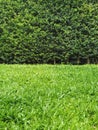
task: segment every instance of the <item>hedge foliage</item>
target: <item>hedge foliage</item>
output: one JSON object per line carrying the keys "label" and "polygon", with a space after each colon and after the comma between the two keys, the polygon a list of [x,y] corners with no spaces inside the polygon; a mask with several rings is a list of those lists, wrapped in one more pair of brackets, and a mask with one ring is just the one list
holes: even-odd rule
{"label": "hedge foliage", "polygon": [[38,63],[70,63],[74,64],[93,63],[98,63],[98,1],[96,0],[0,0],[0,63],[25,63],[29,64]]}

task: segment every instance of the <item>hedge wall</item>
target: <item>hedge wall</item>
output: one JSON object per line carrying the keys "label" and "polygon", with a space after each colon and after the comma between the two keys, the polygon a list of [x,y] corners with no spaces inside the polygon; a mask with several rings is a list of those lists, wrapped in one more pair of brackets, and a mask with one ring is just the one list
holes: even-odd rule
{"label": "hedge wall", "polygon": [[98,1],[96,0],[14,0],[0,0],[0,63],[12,63],[10,64],[17,63],[25,63],[29,64],[42,63],[49,63],[53,64],[58,63],[70,63],[75,64],[94,63],[98,63]]}

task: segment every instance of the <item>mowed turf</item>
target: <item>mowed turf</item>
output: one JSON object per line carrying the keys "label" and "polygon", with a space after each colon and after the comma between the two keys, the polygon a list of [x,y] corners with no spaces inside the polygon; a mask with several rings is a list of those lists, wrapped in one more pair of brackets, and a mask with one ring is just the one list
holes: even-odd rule
{"label": "mowed turf", "polygon": [[0,65],[0,130],[98,130],[98,65],[85,65],[81,66],[63,65]]}

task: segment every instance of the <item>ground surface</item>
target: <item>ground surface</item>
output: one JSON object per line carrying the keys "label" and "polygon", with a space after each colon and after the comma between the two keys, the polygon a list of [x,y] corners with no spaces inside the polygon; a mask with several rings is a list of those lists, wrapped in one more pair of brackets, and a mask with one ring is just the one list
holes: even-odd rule
{"label": "ground surface", "polygon": [[98,66],[96,65],[73,66],[63,65],[54,65],[56,66],[50,65],[0,65],[0,130],[98,130]]}

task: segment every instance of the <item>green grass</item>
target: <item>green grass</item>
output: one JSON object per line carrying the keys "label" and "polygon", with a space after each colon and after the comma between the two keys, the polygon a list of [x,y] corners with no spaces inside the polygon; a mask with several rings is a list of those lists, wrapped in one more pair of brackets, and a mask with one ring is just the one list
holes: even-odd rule
{"label": "green grass", "polygon": [[0,65],[0,130],[98,130],[98,65],[85,65],[81,66],[61,65],[6,65]]}

